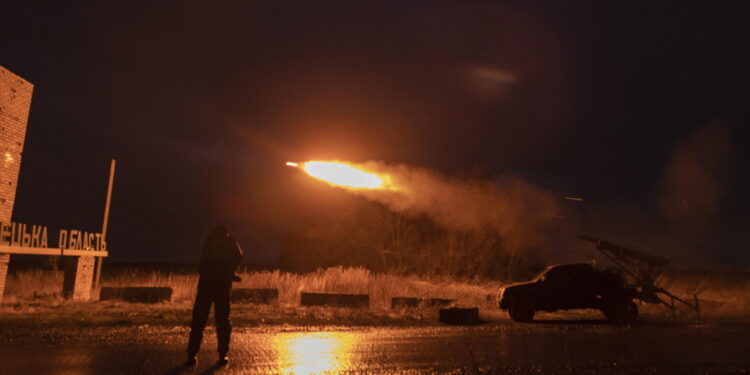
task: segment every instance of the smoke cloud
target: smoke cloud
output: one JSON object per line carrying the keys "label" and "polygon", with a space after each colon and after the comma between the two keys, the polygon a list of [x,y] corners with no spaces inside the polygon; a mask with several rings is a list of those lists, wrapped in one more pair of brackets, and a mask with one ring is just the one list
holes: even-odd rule
{"label": "smoke cloud", "polygon": [[661,197],[659,204],[661,213],[667,218],[678,221],[702,221],[713,220],[720,211],[723,200],[727,194],[726,182],[732,170],[735,148],[726,127],[714,124],[699,130],[689,137],[678,144],[673,153],[670,161],[666,168],[660,185]]}
{"label": "smoke cloud", "polygon": [[426,214],[437,224],[447,229],[467,231],[489,229],[501,236],[505,250],[516,251],[524,250],[542,243],[545,237],[542,232],[545,223],[560,218],[560,209],[553,195],[547,191],[531,184],[520,177],[507,175],[494,180],[448,178],[432,170],[402,165],[390,165],[379,162],[372,161],[361,164],[366,170],[389,176],[394,189],[357,189],[348,191],[385,205],[394,211],[408,215]]}
{"label": "smoke cloud", "polygon": [[664,247],[671,247],[684,259],[690,259],[693,263],[718,261],[724,262],[737,258],[747,244],[746,237],[742,233],[746,230],[736,225],[740,216],[728,202],[738,200],[731,188],[736,165],[737,150],[727,127],[719,124],[712,124],[698,130],[677,144],[667,165],[659,185],[658,209],[661,217],[664,221]]}

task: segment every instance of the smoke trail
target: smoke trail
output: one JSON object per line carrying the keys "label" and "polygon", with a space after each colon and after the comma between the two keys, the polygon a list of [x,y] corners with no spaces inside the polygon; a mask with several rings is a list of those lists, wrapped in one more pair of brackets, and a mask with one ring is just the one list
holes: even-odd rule
{"label": "smoke trail", "polygon": [[389,177],[394,190],[368,189],[346,189],[351,193],[363,196],[368,199],[385,205],[394,211],[410,215],[426,214],[443,228],[467,231],[490,228],[502,238],[504,246],[510,250],[521,250],[540,244],[543,240],[542,226],[553,219],[558,218],[560,209],[552,194],[531,184],[519,177],[507,176],[491,181],[486,180],[449,178],[431,170],[403,165],[390,165],[374,161],[370,161],[360,165],[365,169]]}

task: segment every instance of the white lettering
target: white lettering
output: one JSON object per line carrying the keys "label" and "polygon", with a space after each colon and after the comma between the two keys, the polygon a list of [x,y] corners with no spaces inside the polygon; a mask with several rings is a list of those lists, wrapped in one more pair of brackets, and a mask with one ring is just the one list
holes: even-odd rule
{"label": "white lettering", "polygon": [[17,223],[12,222],[11,225],[11,246],[21,246],[22,236],[19,229],[19,224]]}
{"label": "white lettering", "polygon": [[79,231],[75,230],[70,230],[69,240],[68,244],[68,248],[78,250],[79,248],[79,239],[78,235]]}
{"label": "white lettering", "polygon": [[27,232],[27,227],[26,223],[21,225],[22,231],[22,240],[21,242],[23,247],[29,247],[31,242],[31,234]]}
{"label": "white lettering", "polygon": [[66,230],[61,229],[59,232],[59,236],[58,247],[61,249],[66,249],[67,247],[68,231]]}
{"label": "white lettering", "polygon": [[[29,248],[48,248],[49,244],[48,241],[49,235],[47,226],[34,225],[12,222],[0,222],[0,246],[13,246]],[[101,251],[106,251],[106,242],[101,233],[93,233],[77,230],[60,229],[58,236],[58,247],[61,249],[78,250]]]}
{"label": "white lettering", "polygon": [[40,238],[42,226],[32,225],[32,230],[30,242],[30,246],[33,247],[40,247]]}
{"label": "white lettering", "polygon": [[41,238],[41,240],[39,246],[45,248],[49,247],[48,246],[48,238],[47,227],[42,227]]}

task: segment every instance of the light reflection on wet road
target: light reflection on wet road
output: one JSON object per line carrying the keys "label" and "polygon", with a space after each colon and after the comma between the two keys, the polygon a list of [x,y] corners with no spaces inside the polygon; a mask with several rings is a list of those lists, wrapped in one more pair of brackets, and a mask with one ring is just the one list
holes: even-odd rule
{"label": "light reflection on wet road", "polygon": [[526,374],[534,373],[599,374],[666,373],[670,374],[725,373],[747,374],[750,370],[750,328],[747,324],[701,325],[658,324],[624,327],[596,324],[544,324],[524,325],[508,323],[471,327],[384,328],[339,329],[331,328],[319,331],[306,331],[300,328],[239,329],[234,333],[230,367],[219,369],[211,367],[216,358],[213,331],[209,332],[196,369],[188,371],[178,366],[183,359],[187,331],[183,328],[147,328],[91,329],[92,333],[73,338],[37,344],[33,341],[50,341],[43,338],[0,342],[0,374],[170,374],[193,373],[252,374],[458,374],[491,373]]}
{"label": "light reflection on wet road", "polygon": [[275,350],[275,363],[278,368],[278,372],[282,374],[309,374],[325,372],[339,372],[356,367],[356,362],[351,360],[355,350],[354,346],[357,340],[357,334],[350,332],[314,332],[310,333],[280,333],[274,336],[271,347]]}

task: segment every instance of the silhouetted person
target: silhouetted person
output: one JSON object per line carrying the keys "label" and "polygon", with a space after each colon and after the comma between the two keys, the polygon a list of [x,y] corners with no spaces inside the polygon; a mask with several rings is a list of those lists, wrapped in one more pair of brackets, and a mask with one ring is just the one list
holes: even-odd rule
{"label": "silhouetted person", "polygon": [[207,236],[201,255],[198,290],[193,310],[193,314],[187,354],[187,365],[191,366],[196,364],[201,344],[211,305],[214,304],[214,314],[217,336],[219,357],[218,364],[224,365],[228,363],[228,354],[231,331],[231,326],[229,318],[230,310],[230,292],[233,281],[239,281],[239,277],[235,273],[237,266],[241,263],[243,253],[238,243],[230,234],[225,226],[219,226]]}

